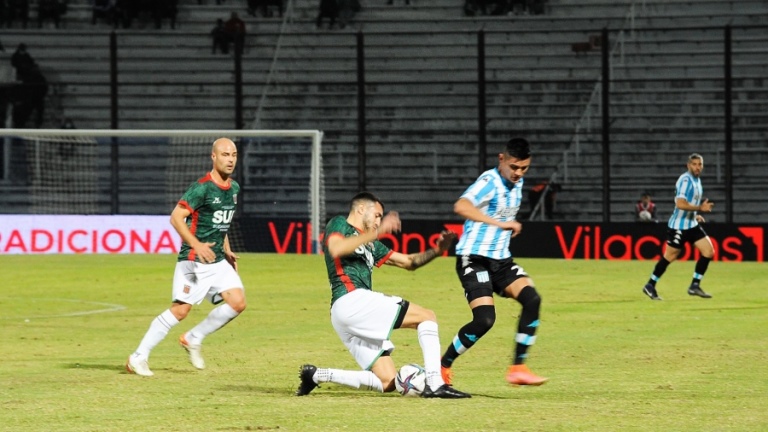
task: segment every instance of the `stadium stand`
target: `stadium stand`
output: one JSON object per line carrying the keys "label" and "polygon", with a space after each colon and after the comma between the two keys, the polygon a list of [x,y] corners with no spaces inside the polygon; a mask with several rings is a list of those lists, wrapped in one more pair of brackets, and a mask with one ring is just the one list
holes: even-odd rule
{"label": "stadium stand", "polygon": [[[342,30],[316,30],[317,1],[297,0],[286,12],[286,19],[247,16],[245,0],[228,0],[224,5],[200,4],[195,0],[180,0],[176,29],[155,29],[150,19],[139,20],[131,29],[118,29],[119,128],[225,129],[234,127],[233,111],[235,94],[231,56],[211,55],[210,29],[217,18],[225,18],[235,9],[249,26],[243,62],[243,104],[246,127],[277,129],[317,128],[325,131],[324,147],[328,214],[343,211],[346,199],[357,187],[357,31],[364,39],[366,94],[367,185],[410,218],[450,219],[453,201],[477,174],[478,111],[477,68],[478,30],[485,31],[488,165],[492,167],[499,144],[512,133],[524,133],[537,145],[531,180],[547,179],[555,170],[564,190],[557,196],[557,218],[589,221],[602,220],[601,169],[599,93],[600,47],[578,54],[570,51],[574,42],[595,40],[602,28],[610,28],[611,68],[612,157],[611,161],[612,221],[632,220],[628,208],[640,191],[649,190],[656,198],[662,218],[672,207],[663,200],[684,167],[685,154],[696,151],[706,155],[705,186],[714,201],[723,201],[723,145],[723,27],[733,25],[734,189],[742,220],[755,220],[768,209],[768,203],[751,203],[747,192],[768,179],[767,130],[768,95],[763,78],[768,75],[768,40],[762,20],[768,13],[765,1],[701,0],[549,0],[543,15],[463,16],[461,0],[415,0],[407,8],[366,0],[349,26]],[[100,20],[94,25],[89,1],[71,0],[61,28],[0,29],[0,41],[8,48],[24,41],[55,84],[58,109],[50,113],[46,124],[54,127],[65,114],[81,128],[110,128],[109,33],[113,27]]]}

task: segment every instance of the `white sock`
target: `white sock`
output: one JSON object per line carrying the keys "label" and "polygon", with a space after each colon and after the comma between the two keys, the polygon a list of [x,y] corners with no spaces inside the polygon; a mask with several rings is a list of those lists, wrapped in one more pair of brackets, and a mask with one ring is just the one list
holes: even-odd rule
{"label": "white sock", "polygon": [[159,315],[152,321],[148,330],[133,355],[138,358],[144,358],[148,360],[151,350],[165,338],[170,330],[172,328],[180,322],[171,312],[169,308]]}
{"label": "white sock", "polygon": [[201,344],[204,338],[224,326],[239,315],[232,307],[225,303],[213,309],[205,319],[187,333],[186,338],[188,343],[193,344]]}
{"label": "white sock", "polygon": [[323,368],[318,368],[313,377],[317,383],[326,382],[332,382],[338,384],[347,386],[358,389],[362,388],[366,390],[375,390],[379,392],[383,392],[383,387],[379,378],[372,371],[354,371]]}
{"label": "white sock", "polygon": [[417,326],[418,338],[423,354],[427,385],[434,390],[438,388],[444,384],[440,370],[441,364],[440,365],[441,351],[437,322],[431,321],[425,321]]}

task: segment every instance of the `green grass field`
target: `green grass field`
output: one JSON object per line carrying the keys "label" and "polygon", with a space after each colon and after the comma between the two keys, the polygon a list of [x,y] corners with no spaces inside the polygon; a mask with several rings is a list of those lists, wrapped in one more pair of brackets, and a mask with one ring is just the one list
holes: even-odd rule
{"label": "green grass field", "polygon": [[[425,400],[356,390],[328,384],[301,398],[294,396],[299,365],[308,362],[321,366],[354,369],[356,365],[335,334],[329,321],[329,291],[321,257],[245,254],[240,263],[249,303],[246,313],[207,339],[203,350],[208,366],[204,371],[193,370],[177,341],[179,335],[201,320],[212,306],[201,304],[154,351],[149,362],[156,375],[149,379],[125,373],[123,365],[155,316],[168,307],[174,256],[1,256],[4,283],[0,299],[0,431],[10,431],[520,431],[768,431],[768,290],[765,285],[766,264],[713,262],[702,286],[715,296],[709,300],[689,297],[685,292],[693,269],[693,262],[673,263],[658,286],[663,302],[652,302],[640,292],[654,262],[574,261],[519,259],[519,263],[532,275],[543,298],[542,323],[528,363],[536,373],[550,377],[550,382],[539,388],[510,387],[504,380],[520,307],[514,301],[498,300],[496,327],[454,365],[456,387],[474,394],[471,400]],[[471,315],[453,270],[453,258],[442,258],[414,273],[384,266],[373,273],[377,290],[401,296],[436,311],[444,347]],[[415,331],[401,329],[394,334],[396,364],[422,362]]]}

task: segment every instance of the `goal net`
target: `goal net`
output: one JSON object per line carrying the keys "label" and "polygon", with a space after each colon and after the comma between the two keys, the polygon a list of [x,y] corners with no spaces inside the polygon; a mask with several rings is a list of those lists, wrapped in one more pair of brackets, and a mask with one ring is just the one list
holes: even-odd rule
{"label": "goal net", "polygon": [[[211,170],[211,145],[216,138],[225,137],[232,139],[238,147],[238,163],[234,176],[241,186],[238,202],[238,212],[229,236],[237,250],[260,249],[248,235],[255,230],[261,232],[268,228],[248,226],[272,221],[272,227],[295,220],[306,234],[304,253],[318,252],[317,237],[325,220],[325,198],[322,164],[322,132],[315,130],[75,130],[47,130],[1,129],[0,142],[3,168],[0,178],[0,213],[8,214],[63,215],[169,215],[188,186]],[[274,242],[274,239],[256,239],[260,241]]]}

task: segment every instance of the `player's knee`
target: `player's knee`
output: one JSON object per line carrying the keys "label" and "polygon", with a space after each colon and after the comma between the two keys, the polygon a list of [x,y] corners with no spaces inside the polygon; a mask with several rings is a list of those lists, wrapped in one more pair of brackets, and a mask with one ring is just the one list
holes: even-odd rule
{"label": "player's knee", "polygon": [[233,310],[239,314],[243,312],[246,309],[247,305],[245,299],[240,300],[242,301],[233,302],[230,306]]}
{"label": "player's knee", "polygon": [[191,305],[185,304],[175,304],[169,309],[175,318],[179,321],[185,319],[191,309]]}
{"label": "player's knee", "polygon": [[245,310],[247,305],[245,296],[242,289],[232,289],[224,292],[222,296],[226,302],[233,310],[239,314]]}
{"label": "player's knee", "polygon": [[430,310],[426,310],[425,313],[425,321],[430,321],[437,322],[437,317],[434,311]]}
{"label": "player's knee", "polygon": [[481,305],[483,306],[478,306],[473,309],[473,322],[477,329],[483,334],[484,334],[492,328],[495,323],[496,318],[495,307],[491,305]]}
{"label": "player's knee", "polygon": [[516,299],[521,305],[524,309],[533,310],[539,310],[542,301],[541,297],[537,291],[533,286],[525,286]]}

